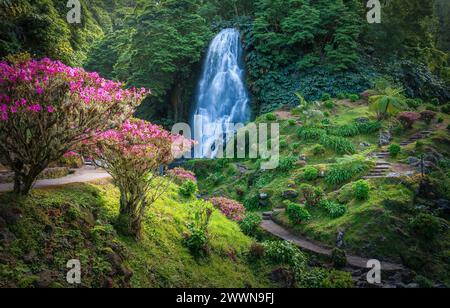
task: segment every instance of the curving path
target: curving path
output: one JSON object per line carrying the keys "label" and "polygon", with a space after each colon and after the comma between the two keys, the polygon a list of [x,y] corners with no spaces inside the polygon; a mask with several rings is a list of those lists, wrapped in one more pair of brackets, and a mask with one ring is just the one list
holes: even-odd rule
{"label": "curving path", "polygon": [[[303,249],[314,253],[327,256],[331,256],[333,250],[320,244],[311,241],[307,239],[293,234],[289,231],[277,224],[271,220],[263,220],[261,226],[264,230],[281,239],[286,240]],[[357,256],[347,255],[347,260],[349,265],[353,267],[367,269],[367,262],[370,260]],[[405,269],[402,265],[384,262],[381,262],[381,266],[382,270],[389,271],[397,271]]]}
{"label": "curving path", "polygon": [[[35,184],[33,188],[45,188],[64,185],[78,183],[85,183],[94,181],[98,180],[111,178],[111,176],[102,169],[96,169],[92,167],[84,167],[78,170],[73,174],[61,178],[55,179],[50,179],[38,180]],[[13,190],[13,183],[8,183],[6,184],[0,184],[0,192],[8,192]]]}

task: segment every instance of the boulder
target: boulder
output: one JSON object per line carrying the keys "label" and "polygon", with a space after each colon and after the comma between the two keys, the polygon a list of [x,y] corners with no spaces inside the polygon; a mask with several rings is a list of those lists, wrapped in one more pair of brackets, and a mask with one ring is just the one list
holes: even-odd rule
{"label": "boulder", "polygon": [[379,138],[379,145],[382,146],[389,145],[391,143],[392,139],[392,134],[388,131],[383,131],[385,132],[381,132]]}
{"label": "boulder", "polygon": [[262,200],[267,200],[269,197],[270,196],[266,193],[260,193],[259,195],[259,199]]}
{"label": "boulder", "polygon": [[282,193],[282,197],[285,199],[294,199],[298,197],[299,195],[300,194],[296,191],[292,189],[289,189],[287,190]]}

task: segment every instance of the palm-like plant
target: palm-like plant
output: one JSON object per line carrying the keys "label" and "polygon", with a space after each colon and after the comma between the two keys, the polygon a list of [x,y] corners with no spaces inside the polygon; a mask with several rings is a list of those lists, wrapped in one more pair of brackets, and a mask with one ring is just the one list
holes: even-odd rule
{"label": "palm-like plant", "polygon": [[370,109],[376,112],[380,119],[386,118],[399,112],[404,110],[406,97],[404,96],[404,92],[403,88],[397,87],[386,87],[380,94],[369,97]]}

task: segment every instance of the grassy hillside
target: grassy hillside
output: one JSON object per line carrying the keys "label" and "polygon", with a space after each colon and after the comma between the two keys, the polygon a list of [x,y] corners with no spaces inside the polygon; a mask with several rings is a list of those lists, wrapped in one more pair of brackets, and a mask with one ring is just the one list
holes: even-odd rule
{"label": "grassy hillside", "polygon": [[176,186],[172,186],[168,194],[156,203],[146,217],[144,223],[144,235],[141,243],[129,238],[118,236],[112,225],[118,210],[118,191],[109,183],[74,185],[58,188],[33,191],[29,198],[20,200],[8,194],[0,195],[0,287],[71,287],[65,281],[67,260],[80,259],[82,268],[82,285],[92,287],[266,287],[273,285],[268,281],[267,269],[250,267],[245,256],[252,242],[250,238],[242,234],[237,224],[230,221],[217,211],[213,215],[210,228],[211,240],[211,258],[200,260],[195,259],[183,245],[183,233],[187,231],[186,224],[189,220],[188,216],[195,200],[179,198]]}
{"label": "grassy hillside", "polygon": [[[242,201],[249,209],[259,212],[279,208],[274,217],[275,221],[298,234],[334,247],[339,231],[345,232],[345,250],[366,257],[397,262],[433,279],[448,281],[450,241],[447,211],[438,205],[449,198],[449,170],[448,159],[450,140],[448,132],[449,116],[437,107],[423,104],[417,111],[432,110],[437,112],[435,120],[429,125],[420,120],[410,129],[406,129],[393,119],[379,122],[365,101],[335,100],[332,104],[322,102],[317,108],[325,113],[325,118],[318,124],[306,123],[295,109],[279,111],[259,117],[256,122],[278,122],[281,128],[280,145],[280,167],[275,170],[261,171],[259,160],[238,160],[194,161],[188,163],[189,167],[197,173],[202,193],[206,195],[223,195]],[[384,160],[391,165],[390,173],[396,177],[370,178],[366,181],[370,188],[368,197],[362,201],[355,198],[353,190],[355,182],[370,174],[378,160],[371,155],[375,152],[388,152]],[[302,193],[302,184],[308,184],[323,191],[323,198],[345,209],[345,213],[336,218],[320,204],[308,205]],[[380,132],[390,129],[393,133],[391,144],[399,144],[420,132],[427,130],[432,131],[430,135],[404,146],[396,157],[389,155],[389,145],[378,147]],[[311,216],[310,220],[294,224],[288,217],[286,200],[304,207]],[[419,161],[421,153],[425,153],[425,160],[429,166],[425,180],[421,179],[419,167],[408,164],[408,160],[415,159]],[[339,143],[350,149],[348,153],[330,145],[323,135],[340,137]],[[433,229],[428,222],[417,228],[424,216],[437,226],[432,240],[424,234]],[[318,173],[310,178],[307,173],[314,169]]]}

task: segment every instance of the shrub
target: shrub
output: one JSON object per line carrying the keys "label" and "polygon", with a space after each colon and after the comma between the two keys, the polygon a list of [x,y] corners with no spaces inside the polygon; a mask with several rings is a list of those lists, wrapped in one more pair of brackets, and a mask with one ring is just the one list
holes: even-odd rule
{"label": "shrub", "polygon": [[280,159],[279,165],[279,169],[284,172],[290,171],[291,170],[295,168],[295,163],[299,160],[294,156],[282,156]]}
{"label": "shrub", "polygon": [[441,107],[441,112],[446,114],[450,114],[450,104],[448,104],[446,105]]}
{"label": "shrub", "polygon": [[336,127],[333,127],[329,129],[329,133],[332,135],[344,137],[353,137],[359,135],[359,129],[356,123],[352,124],[348,124]]}
{"label": "shrub", "polygon": [[439,117],[438,119],[438,123],[441,124],[444,122],[444,118],[443,117]]}
{"label": "shrub", "polygon": [[244,205],[247,210],[252,210],[259,209],[260,207],[259,198],[258,194],[254,193],[247,196],[244,201]]}
{"label": "shrub", "polygon": [[292,149],[297,150],[301,147],[301,144],[299,143],[293,143],[292,145]]}
{"label": "shrub", "polygon": [[325,154],[326,150],[325,147],[319,144],[316,144],[312,149],[313,154],[318,156],[321,155]]}
{"label": "shrub", "polygon": [[327,101],[331,100],[331,95],[328,93],[323,93],[321,99],[323,101]]}
{"label": "shrub", "polygon": [[413,234],[417,235],[419,237],[423,240],[428,241],[433,241],[439,236],[442,231],[442,227],[440,219],[432,215],[423,213],[418,215],[410,222],[409,227]]}
{"label": "shrub", "polygon": [[307,221],[311,219],[311,216],[307,209],[300,205],[289,201],[284,201],[287,205],[287,214],[290,221],[294,224],[300,224]]}
{"label": "shrub", "polygon": [[175,168],[170,170],[166,173],[170,176],[169,177],[173,178],[174,182],[178,184],[178,185],[182,185],[184,182],[189,180],[196,183],[197,179],[194,173],[183,168]]}
{"label": "shrub", "polygon": [[348,182],[357,176],[361,174],[369,169],[369,164],[363,161],[357,160],[353,160],[355,161],[341,163],[333,165],[328,171],[325,180],[327,184],[332,185],[339,185]]}
{"label": "shrub", "polygon": [[279,145],[281,149],[286,149],[288,147],[288,143],[285,139],[281,139],[283,140],[280,140],[280,144]]}
{"label": "shrub", "polygon": [[420,287],[421,288],[426,289],[430,289],[434,288],[434,285],[432,281],[425,277],[420,275],[418,275],[417,277],[416,275],[415,281]]}
{"label": "shrub", "polygon": [[296,125],[296,121],[294,119],[290,119],[289,118],[288,123],[290,126],[295,126]]}
{"label": "shrub", "polygon": [[322,189],[319,187],[315,187],[311,185],[307,184],[302,184],[300,187],[300,191],[304,197],[306,201],[306,205],[311,206],[316,206],[321,200],[324,194]]}
{"label": "shrub", "polygon": [[346,99],[346,94],[341,92],[339,93],[338,93],[336,97],[341,100]]}
{"label": "shrub", "polygon": [[179,192],[182,196],[186,197],[190,197],[194,195],[197,191],[198,190],[197,183],[191,180],[186,180],[179,188]]}
{"label": "shrub", "polygon": [[415,99],[406,99],[405,102],[408,106],[408,107],[412,109],[416,109],[422,105],[423,103],[423,101]]}
{"label": "shrub", "polygon": [[246,209],[245,208],[242,204],[236,201],[229,199],[221,197],[217,197],[219,198],[213,198],[209,200],[214,206],[222,212],[225,216],[234,221],[238,222],[243,220]]}
{"label": "shrub", "polygon": [[272,113],[267,113],[265,117],[267,121],[276,121],[277,119],[276,115]]}
{"label": "shrub", "polygon": [[71,151],[67,153],[63,155],[63,156],[59,161],[60,164],[64,166],[66,166],[70,168],[75,168],[75,169],[83,167],[84,164],[83,161],[82,157],[78,154],[75,152]]}
{"label": "shrub", "polygon": [[347,272],[342,271],[332,270],[323,282],[323,286],[321,287],[328,289],[347,289],[352,288],[354,287],[354,283],[351,274]]}
{"label": "shrub", "polygon": [[428,124],[428,125],[434,120],[437,115],[437,113],[433,111],[427,110],[420,113],[421,116],[421,120]]}
{"label": "shrub", "polygon": [[326,269],[322,268],[312,268],[311,270],[307,270],[302,273],[299,283],[301,288],[309,288],[314,289],[323,288],[323,284],[329,273],[328,273]]}
{"label": "shrub", "polygon": [[382,122],[378,121],[367,121],[369,122],[361,123],[357,123],[358,130],[360,134],[364,134],[367,135],[375,133],[378,133],[382,127]]}
{"label": "shrub", "polygon": [[209,252],[209,238],[208,229],[211,218],[213,211],[212,207],[208,202],[202,201],[197,201],[194,206],[191,216],[191,220],[187,225],[189,233],[185,235],[184,244],[190,251],[194,256],[206,256]]}
{"label": "shrub", "polygon": [[357,151],[353,143],[345,138],[341,137],[324,135],[320,140],[320,143],[324,146],[333,150],[338,154],[353,154]]}
{"label": "shrub", "polygon": [[439,110],[440,109],[436,106],[432,105],[427,105],[425,109],[427,111],[438,112]]}
{"label": "shrub", "polygon": [[421,115],[419,113],[415,112],[401,112],[397,117],[397,118],[402,124],[406,129],[411,129],[415,122],[416,122],[421,119]]}
{"label": "shrub", "polygon": [[265,251],[265,256],[271,261],[275,263],[287,264],[291,266],[294,270],[294,272],[298,273],[305,268],[307,260],[304,254],[295,246],[291,243],[286,241],[267,241],[263,243]]}
{"label": "shrub", "polygon": [[334,109],[335,106],[333,101],[331,100],[327,100],[329,101],[326,101],[324,105],[326,107],[324,108],[330,109]]}
{"label": "shrub", "polygon": [[363,180],[358,180],[360,181],[355,182],[352,187],[354,196],[358,200],[367,200],[369,196],[370,188],[370,187],[367,181]]}
{"label": "shrub", "polygon": [[253,213],[249,213],[244,219],[239,222],[239,225],[243,233],[249,236],[255,236],[260,225],[262,221],[262,219],[260,215]]}
{"label": "shrub", "polygon": [[347,264],[347,259],[345,251],[341,250],[342,249],[335,248],[332,252],[331,259],[334,267],[337,268],[342,268],[346,266]]}
{"label": "shrub", "polygon": [[391,144],[388,149],[389,153],[390,153],[391,157],[395,158],[396,157],[400,154],[401,150],[401,146],[397,144]]}
{"label": "shrub", "polygon": [[327,211],[327,212],[331,218],[338,218],[344,216],[347,211],[347,206],[345,205],[324,199],[320,201],[320,205],[323,209]]}
{"label": "shrub", "polygon": [[313,181],[317,179],[319,175],[319,171],[317,168],[313,167],[306,167],[303,173],[303,178],[308,181]]}
{"label": "shrub", "polygon": [[298,129],[297,133],[298,137],[306,141],[317,141],[321,139],[322,137],[326,135],[326,131],[324,129],[316,128],[308,128],[302,127]]}
{"label": "shrub", "polygon": [[348,99],[352,101],[353,102],[357,102],[360,98],[360,96],[356,94],[350,94],[349,96],[348,94]]}

